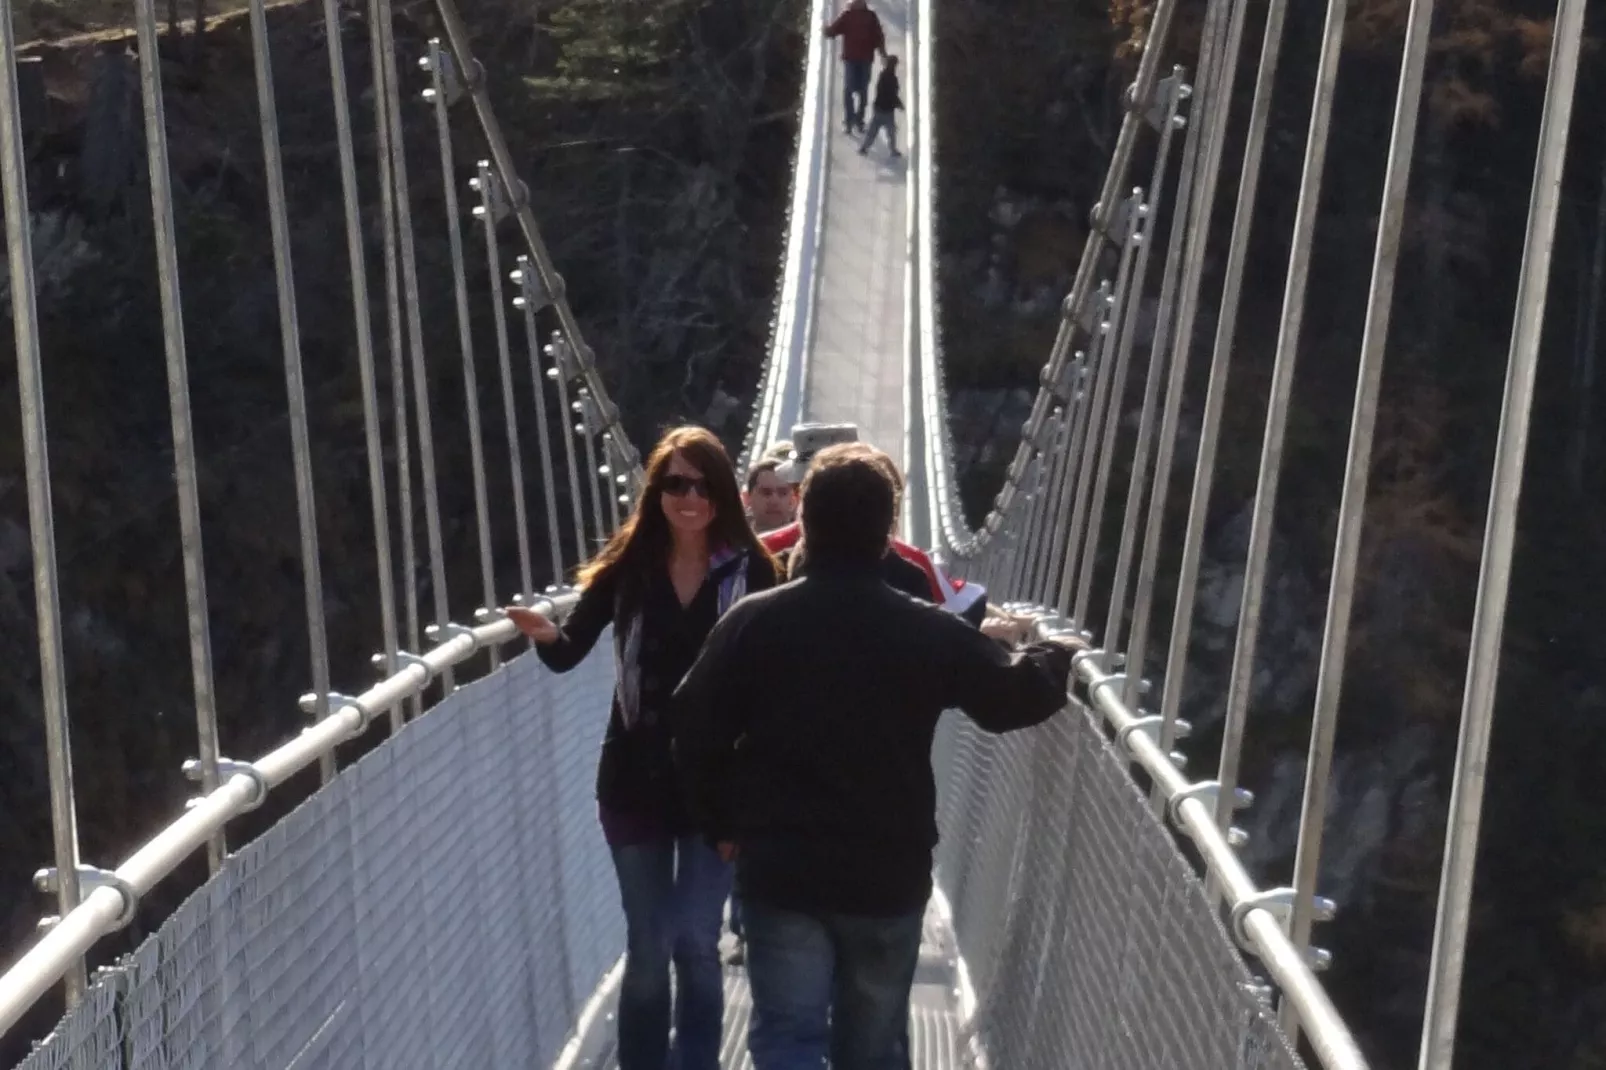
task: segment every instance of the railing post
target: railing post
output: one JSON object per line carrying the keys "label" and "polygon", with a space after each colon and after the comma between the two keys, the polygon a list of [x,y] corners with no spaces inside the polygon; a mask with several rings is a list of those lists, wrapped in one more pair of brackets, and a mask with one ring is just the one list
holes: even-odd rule
{"label": "railing post", "polygon": [[[255,75],[268,198],[293,459],[305,605],[314,692],[321,696],[316,713],[320,720],[328,715],[327,695],[331,686],[312,463],[286,195],[264,0],[252,0],[249,6]],[[354,253],[351,273],[356,286],[365,273],[355,215],[355,172],[350,153],[349,112],[342,128],[343,132],[342,177],[353,176],[351,185],[342,184],[348,215],[348,239],[356,233],[356,245],[348,244],[348,252]],[[320,760],[320,779],[327,784],[336,771],[332,754]],[[367,328],[366,301],[362,302],[359,331]],[[392,623],[387,638],[394,638]]]}
{"label": "railing post", "polygon": [[1422,1070],[1448,1070],[1452,1060],[1488,753],[1522,479],[1559,202],[1583,34],[1586,0],[1560,0],[1552,34],[1551,62],[1539,140],[1496,455],[1492,475],[1488,525],[1485,534],[1450,809],[1450,815],[1436,917],[1419,1066]]}
{"label": "railing post", "polygon": [[[154,0],[136,0],[136,22],[150,185],[173,440],[191,664],[196,710],[202,792],[208,795],[218,787],[219,743],[201,530],[197,469],[191,417],[184,334]],[[208,843],[208,866],[215,874],[227,849],[220,829]]]}
{"label": "railing post", "polygon": [[[428,370],[423,345],[420,292],[401,111],[391,0],[375,0],[373,15],[378,33],[376,82],[383,89],[375,95],[385,108],[389,125],[389,175],[393,190],[399,246],[402,294],[404,298],[416,426],[431,578],[431,596],[437,628],[451,624],[430,403]],[[332,57],[339,34],[338,0],[324,0]],[[440,675],[445,695],[451,693],[456,683],[450,667]]]}
{"label": "railing post", "polygon": [[513,504],[520,570],[520,589],[526,599],[534,598],[533,580],[521,447],[512,374],[511,354],[502,283],[502,274],[496,230],[502,216],[511,209],[508,199],[488,161],[482,160],[478,162],[478,174],[470,186],[481,195],[481,204],[473,208],[473,214],[482,221],[486,246],[487,266],[498,353],[504,420],[508,442]]}
{"label": "railing post", "polygon": [[[1317,71],[1298,201],[1292,235],[1276,355],[1268,397],[1265,428],[1250,529],[1233,658],[1227,693],[1217,778],[1222,787],[1216,806],[1217,821],[1225,831],[1232,819],[1232,793],[1237,784],[1240,759],[1254,677],[1254,666],[1284,442],[1324,175],[1324,169],[1343,33],[1344,3],[1340,0],[1329,6]],[[1281,39],[1287,0],[1272,0],[1267,17],[1266,54],[1275,65],[1274,41]]]}
{"label": "railing post", "polygon": [[[411,449],[408,414],[406,355],[402,324],[400,262],[396,188],[392,173],[395,156],[394,142],[401,136],[393,127],[390,103],[396,92],[390,64],[386,62],[389,28],[389,8],[379,0],[369,0],[368,17],[380,194],[392,421],[396,438],[397,496],[402,561],[401,565],[407,645],[410,650],[420,650],[422,639],[416,578],[417,567]],[[401,707],[389,711],[392,731],[398,731],[403,723]],[[421,713],[422,701],[417,695],[407,702],[413,716]],[[395,653],[387,652],[391,660],[386,671],[396,672]],[[368,319],[364,314],[359,324],[359,339]],[[376,414],[376,436],[371,441],[370,449],[378,446]],[[360,291],[366,295],[366,279],[362,281]],[[360,292],[354,278],[354,293]]]}
{"label": "railing post", "polygon": [[[463,93],[462,79],[483,77],[483,71],[457,71],[437,38],[429,40],[429,52],[419,63],[430,74],[432,85],[423,92],[424,99],[431,104],[438,137],[460,350],[463,367],[466,418],[470,449],[473,492],[484,609],[493,609],[497,604],[483,438],[479,408],[479,391],[473,346],[453,149],[448,107]],[[493,645],[488,653],[491,668],[500,665],[499,653]]]}
{"label": "railing post", "polygon": [[[66,689],[44,395],[21,111],[17,86],[16,53],[10,0],[0,0],[0,50],[5,68],[0,73],[0,177],[3,187],[13,329],[17,358],[25,466],[54,854],[58,878],[56,892],[58,915],[64,918],[79,903],[78,856],[69,717]],[[64,977],[68,1006],[76,1005],[86,989],[85,966],[80,956]]]}
{"label": "railing post", "polygon": [[[1288,929],[1295,948],[1303,954],[1308,943],[1312,916],[1311,902],[1318,874],[1325,821],[1333,745],[1338,719],[1376,416],[1413,157],[1424,70],[1430,37],[1433,0],[1413,0],[1406,28],[1406,38],[1380,213],[1334,552],[1334,561],[1320,657],[1295,861],[1294,884],[1296,895]],[[1293,1033],[1298,1025],[1286,1005],[1281,1016],[1285,1030]]]}

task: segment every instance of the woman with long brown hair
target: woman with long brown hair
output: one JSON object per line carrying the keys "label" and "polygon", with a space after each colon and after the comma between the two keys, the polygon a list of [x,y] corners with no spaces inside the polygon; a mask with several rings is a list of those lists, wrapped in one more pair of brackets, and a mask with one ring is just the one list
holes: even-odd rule
{"label": "woman with long brown hair", "polygon": [[541,660],[555,672],[567,672],[585,659],[606,626],[613,624],[618,679],[596,779],[599,817],[614,860],[627,926],[627,953],[618,1016],[620,1070],[663,1070],[668,1059],[671,1012],[670,964],[675,968],[675,1042],[680,1070],[718,1070],[723,1012],[723,978],[718,949],[724,903],[731,888],[731,867],[691,826],[673,768],[668,711],[671,697],[719,617],[742,595],[775,585],[776,565],[747,522],[733,464],[719,440],[705,429],[687,426],[665,433],[647,460],[644,488],[634,510],[601,551],[578,571],[579,601],[562,627],[527,609],[509,607],[508,614],[535,643]]}

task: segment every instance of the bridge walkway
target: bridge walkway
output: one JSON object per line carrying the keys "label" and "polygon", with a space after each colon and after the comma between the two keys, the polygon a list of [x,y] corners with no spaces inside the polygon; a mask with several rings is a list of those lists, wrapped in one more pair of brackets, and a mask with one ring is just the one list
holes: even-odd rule
{"label": "bridge walkway", "polygon": [[[909,376],[907,332],[912,326],[913,272],[908,179],[912,156],[908,123],[899,115],[898,157],[891,157],[884,139],[860,156],[858,138],[843,131],[842,66],[833,47],[826,58],[822,138],[826,154],[817,253],[819,263],[805,373],[802,419],[856,424],[862,437],[908,465],[904,450],[908,421]],[[939,909],[929,909],[920,967],[911,1006],[910,1039],[913,1066],[933,1070],[953,1066],[958,1045],[957,958],[954,939]],[[724,1067],[735,1070],[752,1067],[745,1040],[753,1008],[744,968],[727,967]],[[879,0],[875,8],[883,23],[888,52],[900,57],[900,78],[906,109],[919,106],[913,98],[914,24],[907,0]],[[604,1016],[579,1062],[580,1066],[613,1068],[611,1016]]]}
{"label": "bridge walkway", "polygon": [[[818,278],[806,367],[803,415],[809,420],[856,423],[863,438],[908,464],[902,452],[907,422],[905,404],[908,373],[905,356],[911,280],[908,125],[905,114],[898,115],[900,158],[890,158],[884,139],[861,157],[858,137],[843,132],[842,71],[834,47],[827,51],[824,129],[826,182],[822,197]],[[910,57],[915,53],[908,0],[881,0],[874,6],[883,23],[888,52],[901,58],[900,77],[906,107],[913,109]]]}

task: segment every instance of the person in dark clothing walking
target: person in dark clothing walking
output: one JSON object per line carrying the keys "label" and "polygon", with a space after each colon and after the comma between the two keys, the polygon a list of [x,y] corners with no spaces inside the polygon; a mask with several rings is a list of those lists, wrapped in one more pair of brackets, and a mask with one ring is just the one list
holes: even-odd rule
{"label": "person in dark clothing walking", "polygon": [[676,759],[694,822],[736,860],[748,937],[748,970],[755,1005],[748,1045],[757,1070],[818,1070],[828,1059],[835,1070],[902,1070],[908,1058],[903,1043],[937,836],[930,750],[940,713],[956,706],[993,733],[1036,725],[1064,707],[1074,643],[1063,640],[1012,650],[951,614],[900,594],[882,582],[880,568],[893,516],[893,488],[880,466],[850,445],[819,452],[804,481],[801,511],[810,564],[803,578],[743,600],[720,621],[676,694],[672,715]]}
{"label": "person in dark clothing walking", "polygon": [[844,131],[850,134],[865,130],[864,116],[870,85],[870,78],[873,60],[876,54],[886,57],[884,32],[879,17],[868,6],[865,0],[850,0],[845,10],[825,27],[824,34],[827,39],[842,37],[841,51],[843,70]]}
{"label": "person in dark clothing walking", "polygon": [[670,965],[674,963],[675,1042],[680,1070],[718,1070],[723,1018],[723,980],[718,948],[724,903],[731,887],[731,867],[706,840],[695,835],[671,758],[670,698],[720,616],[747,592],[770,588],[776,581],[775,564],[747,523],[732,462],[717,439],[705,429],[684,426],[665,435],[646,462],[645,487],[633,512],[598,555],[579,570],[580,600],[562,627],[527,608],[509,607],[506,613],[537,646],[537,654],[552,671],[566,672],[583,662],[606,627],[612,624],[618,675],[597,776],[598,813],[615,865],[627,927],[627,951],[618,1012],[620,1070],[664,1070],[669,1054],[671,1011]]}
{"label": "person in dark clothing walking", "polygon": [[858,150],[860,155],[864,155],[874,143],[877,135],[882,130],[886,131],[891,157],[898,158],[901,154],[896,145],[896,112],[904,109],[897,75],[898,57],[888,54],[884,58],[882,71],[877,81],[871,122]]}

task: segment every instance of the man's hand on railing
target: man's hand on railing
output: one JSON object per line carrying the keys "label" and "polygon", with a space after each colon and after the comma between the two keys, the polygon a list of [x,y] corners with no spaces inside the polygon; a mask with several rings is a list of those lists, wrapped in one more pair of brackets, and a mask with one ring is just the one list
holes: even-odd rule
{"label": "man's hand on railing", "polygon": [[990,613],[979,626],[983,635],[1013,645],[1018,645],[1029,635],[1031,628],[1030,619],[1002,613],[995,615]]}
{"label": "man's hand on railing", "polygon": [[526,637],[538,644],[545,645],[555,642],[559,637],[558,626],[546,616],[530,608],[521,606],[509,606],[504,608],[508,619],[512,621]]}

